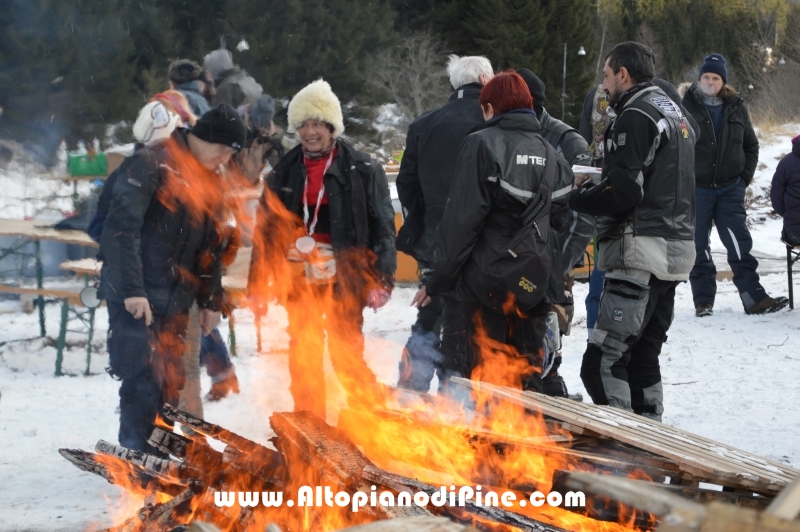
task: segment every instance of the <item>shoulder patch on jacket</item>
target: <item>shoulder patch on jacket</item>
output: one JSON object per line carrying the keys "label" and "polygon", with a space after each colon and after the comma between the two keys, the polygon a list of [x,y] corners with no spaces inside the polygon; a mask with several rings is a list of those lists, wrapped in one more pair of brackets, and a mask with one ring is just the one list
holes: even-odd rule
{"label": "shoulder patch on jacket", "polygon": [[683,114],[679,106],[669,98],[665,96],[654,96],[649,100],[667,116],[673,116],[671,117],[681,118]]}

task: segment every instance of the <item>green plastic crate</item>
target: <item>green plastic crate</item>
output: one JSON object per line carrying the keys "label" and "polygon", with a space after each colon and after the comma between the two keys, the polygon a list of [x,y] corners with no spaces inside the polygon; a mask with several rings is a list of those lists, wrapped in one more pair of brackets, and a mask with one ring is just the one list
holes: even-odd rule
{"label": "green plastic crate", "polygon": [[107,158],[105,153],[99,153],[92,155],[69,155],[68,160],[68,167],[70,176],[104,176],[107,174],[108,164]]}

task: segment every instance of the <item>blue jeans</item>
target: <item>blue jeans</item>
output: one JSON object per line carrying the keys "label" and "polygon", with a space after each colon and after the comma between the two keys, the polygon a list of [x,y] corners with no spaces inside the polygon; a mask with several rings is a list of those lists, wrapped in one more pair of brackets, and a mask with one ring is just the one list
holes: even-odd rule
{"label": "blue jeans", "polygon": [[696,187],[696,221],[695,234],[696,260],[690,276],[694,304],[709,303],[714,304],[716,292],[716,269],[711,254],[709,242],[713,222],[721,239],[727,250],[727,259],[733,273],[733,282],[738,290],[745,310],[755,305],[767,296],[757,273],[758,262],[750,253],[753,241],[746,225],[746,213],[744,202],[746,184],[740,179],[734,183],[719,189]]}
{"label": "blue jeans", "polygon": [[585,300],[586,312],[587,314],[586,321],[589,339],[591,339],[593,330],[597,320],[601,296],[602,295],[605,275],[605,272],[596,267],[591,271],[589,286],[589,292]]}
{"label": "blue jeans", "polygon": [[212,379],[214,383],[223,381],[234,374],[233,366],[225,343],[221,337],[219,330],[216,328],[206,336],[202,336],[200,354],[200,364],[206,366],[207,373]]}

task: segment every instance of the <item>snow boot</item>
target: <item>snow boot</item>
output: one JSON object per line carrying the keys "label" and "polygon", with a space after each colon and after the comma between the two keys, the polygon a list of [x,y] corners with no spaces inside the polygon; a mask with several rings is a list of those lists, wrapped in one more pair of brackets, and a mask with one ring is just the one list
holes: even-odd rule
{"label": "snow boot", "polygon": [[713,304],[709,303],[700,303],[696,305],[696,317],[702,317],[711,316],[713,313]]}
{"label": "snow boot", "polygon": [[237,375],[233,374],[224,380],[212,384],[211,390],[205,396],[206,401],[213,402],[218,401],[226,397],[231,392],[237,394],[240,392],[239,388]]}
{"label": "snow boot", "polygon": [[776,312],[786,307],[789,303],[788,298],[784,297],[773,298],[769,296],[767,296],[758,303],[744,312],[749,315],[758,315],[772,313]]}
{"label": "snow boot", "polygon": [[547,377],[543,381],[543,391],[546,395],[554,397],[570,397],[564,380],[557,372],[550,371]]}

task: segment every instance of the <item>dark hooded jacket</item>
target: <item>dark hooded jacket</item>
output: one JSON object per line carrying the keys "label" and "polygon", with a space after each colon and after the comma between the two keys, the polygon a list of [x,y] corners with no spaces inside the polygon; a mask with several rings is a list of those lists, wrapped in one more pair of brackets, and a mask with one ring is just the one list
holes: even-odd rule
{"label": "dark hooded jacket", "polygon": [[[168,208],[158,198],[158,193],[171,169],[167,163],[166,143],[158,143],[139,150],[125,160],[116,172],[117,178],[110,192],[110,203],[100,238],[100,251],[97,257],[103,261],[100,295],[103,299],[120,303],[131,297],[146,297],[156,315],[171,315],[188,311],[195,300],[202,309],[223,310],[224,296],[221,284],[221,257],[225,246],[217,222],[218,218],[205,214],[199,222],[193,220],[185,205],[178,200],[175,209]],[[180,149],[188,151],[185,130],[176,130],[172,137]]]}
{"label": "dark hooded jacket", "polygon": [[723,87],[721,97],[723,101],[723,121],[719,141],[715,133],[712,118],[703,100],[703,94],[696,82],[688,90],[683,99],[684,108],[689,112],[697,123],[700,130],[695,150],[695,178],[696,186],[712,188],[724,188],[740,178],[748,185],[752,181],[758,161],[759,143],[750,120],[749,114],[743,100],[735,90],[727,85]]}
{"label": "dark hooded jacket", "polygon": [[[331,243],[335,252],[356,248],[371,249],[377,257],[372,275],[390,289],[393,285],[396,267],[395,230],[394,214],[387,180],[383,168],[368,155],[358,151],[342,140],[336,140],[338,153],[331,167],[323,177],[324,186],[327,193]],[[278,163],[267,179],[267,186],[291,213],[302,215],[302,200],[306,178],[302,147],[298,145],[287,153]],[[261,231],[263,239],[255,238],[250,273],[250,281],[257,280],[264,274],[260,269],[264,261],[264,250],[260,248],[260,242],[269,241],[271,226],[269,215],[270,210],[265,192],[261,199],[257,220],[256,231]]]}
{"label": "dark hooded jacket", "polygon": [[800,236],[800,137],[795,137],[793,141],[792,151],[780,161],[772,180],[771,197],[772,205],[776,212],[784,218],[784,229],[796,236]]}
{"label": "dark hooded jacket", "polygon": [[479,98],[482,86],[478,83],[471,83],[460,87],[454,91],[447,103],[420,116],[409,127],[405,149],[396,183],[399,199],[406,215],[404,225],[398,236],[398,250],[406,252],[426,267],[431,264],[435,240],[435,231],[442,217],[450,188],[455,174],[456,161],[464,138],[476,127],[484,123]]}

